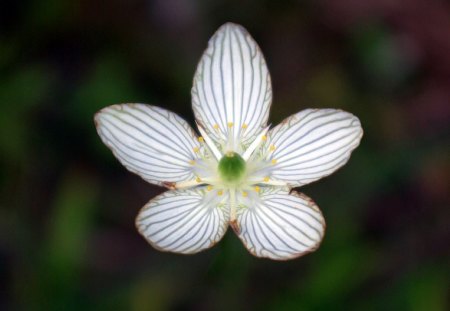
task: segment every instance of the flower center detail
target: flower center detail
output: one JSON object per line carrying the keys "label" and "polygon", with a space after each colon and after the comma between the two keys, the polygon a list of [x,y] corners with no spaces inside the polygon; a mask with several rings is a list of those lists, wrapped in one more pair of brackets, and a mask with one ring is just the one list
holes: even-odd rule
{"label": "flower center detail", "polygon": [[218,166],[218,170],[221,178],[224,183],[235,186],[239,184],[242,180],[245,174],[246,168],[246,163],[244,159],[238,154],[234,152],[228,152],[220,159]]}

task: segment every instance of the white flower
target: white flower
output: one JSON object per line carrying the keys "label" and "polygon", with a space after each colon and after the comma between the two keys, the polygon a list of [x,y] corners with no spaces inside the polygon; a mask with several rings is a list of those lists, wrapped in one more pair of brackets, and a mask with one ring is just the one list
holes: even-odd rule
{"label": "white flower", "polygon": [[324,235],[325,223],[319,208],[309,197],[290,189],[313,182],[334,172],[348,161],[351,151],[357,147],[362,136],[362,129],[358,118],[347,112],[331,109],[308,109],[295,114],[270,130],[267,123],[272,97],[271,80],[264,58],[257,44],[243,27],[228,22],[220,28],[210,40],[197,68],[192,89],[192,105],[201,137],[197,136],[188,123],[174,113],[158,107],[142,104],[127,104],[115,105],[102,109],[95,117],[98,133],[103,141],[125,167],[150,183],[166,187],[170,190],[154,198],[142,208],[136,219],[137,228],[152,246],[159,250],[187,254],[192,254],[211,247],[221,239],[230,225],[249,251],[255,256],[281,260],[294,258],[317,249]]}

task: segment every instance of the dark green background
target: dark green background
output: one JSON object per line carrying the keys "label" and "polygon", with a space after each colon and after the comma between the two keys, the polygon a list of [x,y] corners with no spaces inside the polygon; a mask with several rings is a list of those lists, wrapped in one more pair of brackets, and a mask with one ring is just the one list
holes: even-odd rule
{"label": "dark green background", "polygon": [[[36,0],[18,1],[0,1],[0,194],[0,310],[397,310],[432,311],[449,309],[450,183],[449,145],[450,113],[450,4],[444,0],[240,1],[137,0],[85,1]],[[326,217],[327,233],[319,251],[286,263],[253,258],[230,231],[216,247],[198,255],[184,256],[161,253],[151,248],[134,228],[134,219],[141,206],[164,189],[150,185],[124,169],[97,137],[92,118],[97,109],[116,103],[145,102],[175,111],[194,124],[190,103],[190,90],[195,67],[212,33],[227,20],[244,25],[262,47],[272,76],[274,97],[270,120],[274,125],[291,114],[306,108],[340,108],[358,115],[366,134],[347,165],[336,174],[299,190],[314,198]]]}

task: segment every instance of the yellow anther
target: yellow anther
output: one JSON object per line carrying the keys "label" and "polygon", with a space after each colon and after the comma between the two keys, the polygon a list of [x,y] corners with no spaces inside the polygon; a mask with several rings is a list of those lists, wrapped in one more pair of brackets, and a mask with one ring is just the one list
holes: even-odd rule
{"label": "yellow anther", "polygon": [[233,122],[228,122],[228,126],[229,128],[233,127]]}
{"label": "yellow anther", "polygon": [[247,197],[248,195],[248,193],[244,191],[243,190],[242,195],[243,197]]}
{"label": "yellow anther", "polygon": [[265,176],[263,180],[265,181],[263,182],[269,182],[270,178],[267,176],[266,177]]}
{"label": "yellow anther", "polygon": [[220,196],[224,195],[223,194],[223,191],[221,190],[220,190],[216,193]]}
{"label": "yellow anther", "polygon": [[198,136],[198,140],[201,144],[202,143],[204,142],[204,138],[200,136],[199,138]]}
{"label": "yellow anther", "polygon": [[265,135],[264,135],[260,138],[264,141],[268,140],[267,139],[267,136]]}
{"label": "yellow anther", "polygon": [[211,191],[213,188],[213,186],[212,185],[208,185],[207,187],[207,191]]}
{"label": "yellow anther", "polygon": [[273,145],[271,145],[269,148],[270,151],[273,151],[277,148]]}
{"label": "yellow anther", "polygon": [[195,163],[195,161],[194,160],[190,160],[189,163],[190,165],[194,165]]}
{"label": "yellow anther", "polygon": [[217,124],[216,124],[212,127],[216,130],[220,129],[219,128],[219,125]]}
{"label": "yellow anther", "polygon": [[193,150],[195,153],[199,152],[199,148],[198,147],[194,147]]}
{"label": "yellow anther", "polygon": [[226,153],[226,156],[229,157],[234,157],[235,153],[231,151],[230,151]]}
{"label": "yellow anther", "polygon": [[200,183],[201,182],[201,178],[199,177],[197,177],[196,180],[196,182]]}
{"label": "yellow anther", "polygon": [[248,126],[245,122],[242,126],[243,129],[246,129]]}
{"label": "yellow anther", "polygon": [[255,186],[254,189],[256,192],[260,192],[260,187],[259,186]]}
{"label": "yellow anther", "polygon": [[271,162],[272,164],[276,164],[277,162],[277,160],[276,159],[272,159]]}

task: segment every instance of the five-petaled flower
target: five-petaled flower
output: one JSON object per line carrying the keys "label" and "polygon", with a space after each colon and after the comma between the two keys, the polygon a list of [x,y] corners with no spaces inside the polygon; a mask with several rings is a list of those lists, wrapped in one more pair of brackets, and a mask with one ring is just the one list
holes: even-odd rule
{"label": "five-petaled flower", "polygon": [[197,67],[192,88],[192,104],[200,136],[179,116],[162,108],[143,104],[124,104],[107,107],[96,114],[95,119],[99,136],[124,166],[150,183],[171,189],[154,198],[142,208],[136,220],[138,230],[152,246],[159,250],[187,254],[192,254],[211,247],[221,239],[230,225],[248,250],[255,256],[281,260],[294,258],[317,249],[324,235],[325,225],[324,219],[317,205],[309,197],[290,189],[315,181],[332,173],[345,164],[362,137],[362,129],[358,118],[347,112],[331,109],[307,109],[289,117],[270,130],[267,124],[272,95],[270,75],[259,47],[244,28],[228,22],[213,35]]}

